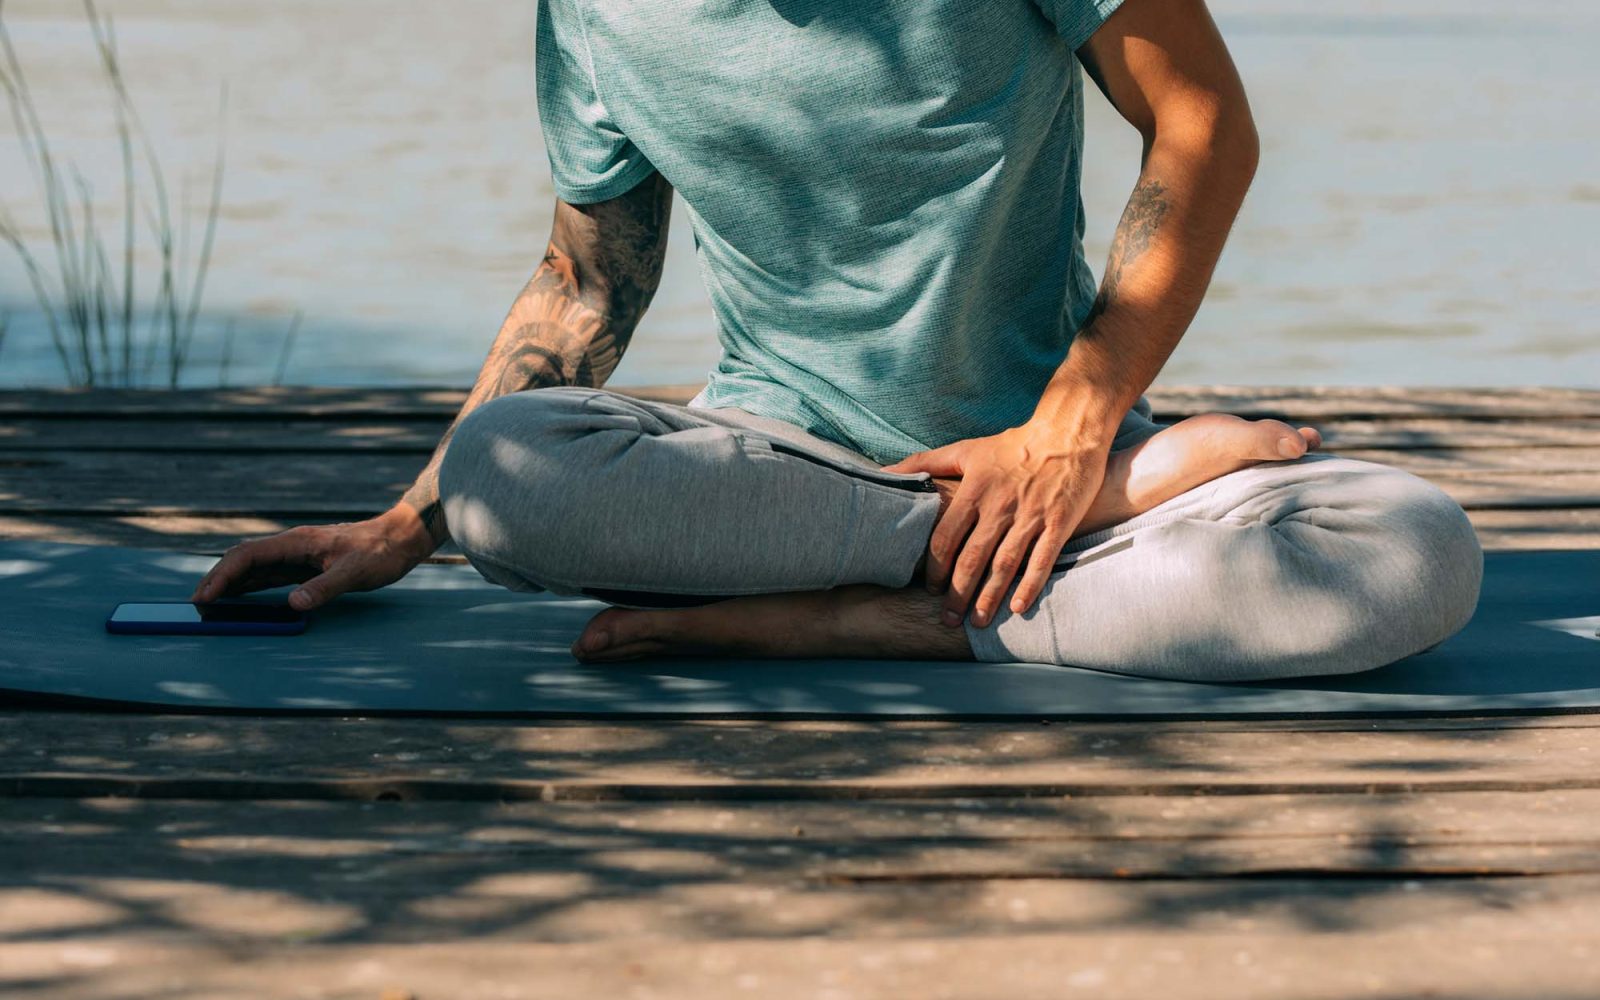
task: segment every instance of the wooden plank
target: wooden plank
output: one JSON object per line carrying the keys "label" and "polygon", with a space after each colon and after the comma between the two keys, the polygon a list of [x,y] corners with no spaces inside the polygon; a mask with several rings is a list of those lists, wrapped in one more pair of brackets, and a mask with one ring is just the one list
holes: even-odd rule
{"label": "wooden plank", "polygon": [[[1136,795],[1065,799],[960,799],[935,802],[422,803],[368,805],[332,802],[131,801],[107,799],[33,800],[8,803],[0,827],[7,843],[35,845],[0,877],[15,879],[59,871],[84,850],[124,853],[127,873],[157,872],[174,845],[200,863],[283,856],[334,860],[349,857],[352,842],[361,842],[363,856],[419,854],[530,858],[607,850],[635,852],[631,867],[640,875],[662,875],[652,851],[695,850],[721,862],[755,854],[764,858],[758,876],[870,880],[898,871],[905,876],[1129,878],[1301,873],[1440,874],[1465,865],[1524,865],[1523,873],[1600,873],[1600,790],[1587,791],[1418,793],[1401,797],[1364,794],[1287,794],[1178,798]],[[110,826],[92,833],[97,844],[74,843],[73,824]],[[181,833],[175,845],[162,834]]]}
{"label": "wooden plank", "polygon": [[[14,862],[0,872],[0,975],[47,996],[378,996],[724,996],[729,985],[765,996],[1057,997],[1063,995],[1213,997],[1222,981],[1228,997],[1435,996],[1588,997],[1597,984],[1594,927],[1600,923],[1600,876],[1551,874],[1468,878],[1423,860],[1447,852],[1516,851],[1531,874],[1562,855],[1586,863],[1565,803],[1526,797],[1459,804],[1449,796],[1422,803],[1413,824],[1373,801],[1258,803],[1267,833],[1217,836],[1212,824],[1242,802],[1196,802],[1197,816],[1163,817],[1139,799],[1057,804],[1059,823],[1036,811],[1024,836],[1006,834],[1003,816],[950,819],[980,832],[900,837],[920,816],[875,814],[876,833],[840,841],[773,827],[797,814],[777,816],[546,805],[458,807],[91,802],[24,803],[0,818]],[[1115,867],[1128,856],[1158,858],[1188,877],[1147,878],[1148,870]],[[1046,859],[1051,868],[982,870],[980,860]],[[1089,877],[1069,859],[1098,854],[1107,876]],[[1262,854],[1296,862],[1277,869],[1260,864]],[[861,878],[864,857],[887,876]],[[1236,875],[1216,860],[1224,854],[1239,862]]]}
{"label": "wooden plank", "polygon": [[1489,510],[1467,511],[1485,549],[1505,551],[1526,550],[1587,550],[1600,548],[1600,509],[1563,509],[1559,510]]}
{"label": "wooden plank", "polygon": [[[159,996],[229,1000],[427,1000],[437,997],[504,998],[634,997],[679,1000],[750,995],[772,1000],[909,996],[942,1000],[1160,997],[1167,1000],[1328,1000],[1332,998],[1472,998],[1476,1000],[1592,1000],[1600,988],[1593,961],[1594,884],[1584,879],[1545,884],[1372,882],[1354,902],[1310,884],[1275,886],[1270,898],[1254,884],[1214,884],[1188,895],[1163,895],[1142,886],[1086,893],[1081,885],[1007,883],[928,890],[897,887],[872,897],[811,895],[711,886],[699,895],[736,901],[718,910],[703,899],[672,936],[638,933],[632,940],[574,941],[556,925],[539,934],[517,933],[515,920],[531,912],[572,912],[585,926],[614,919],[627,927],[625,902],[582,908],[549,901],[559,883],[530,901],[443,897],[411,919],[412,934],[367,932],[364,913],[282,896],[271,888],[235,894],[258,902],[258,923],[234,922],[210,931],[183,920],[191,911],[220,912],[231,894],[104,880],[23,895],[14,908],[62,912],[62,921],[102,918],[107,926],[75,927],[67,939],[29,937],[6,947],[12,977],[27,984],[28,996],[64,1000]],[[989,922],[957,933],[940,933],[938,916],[890,921],[881,933],[857,914],[876,910],[928,915],[983,904],[994,912]],[[1391,905],[1436,916],[1384,930],[1377,911]],[[290,906],[303,908],[312,932],[274,934]],[[715,936],[738,918],[767,935]],[[1267,897],[1276,907],[1236,905]]]}
{"label": "wooden plank", "polygon": [[1340,417],[1386,418],[1427,416],[1482,417],[1490,419],[1513,417],[1600,417],[1600,389],[1537,387],[1290,386],[1158,385],[1146,393],[1158,418],[1166,414],[1186,414],[1218,410],[1246,416],[1279,416],[1288,414],[1306,420]]}
{"label": "wooden plank", "polygon": [[[252,516],[63,514],[54,512],[47,515],[0,515],[0,539],[53,541],[80,544],[112,545],[216,555],[243,539],[269,535],[299,524],[324,524],[337,519],[331,515],[279,516]],[[429,562],[466,563],[453,542],[448,541]],[[349,518],[366,517],[371,512],[350,512]]]}
{"label": "wooden plank", "polygon": [[0,416],[35,417],[142,417],[147,419],[180,420],[225,414],[234,419],[339,416],[356,419],[449,416],[459,410],[468,392],[456,387],[369,388],[257,386],[222,389],[29,389],[0,391]]}
{"label": "wooden plank", "polygon": [[[77,544],[114,545],[220,556],[228,547],[244,539],[267,536],[300,524],[325,524],[335,519],[330,516],[271,517],[241,516],[54,514],[46,515],[0,515],[0,539],[53,541]],[[427,562],[462,564],[466,562],[454,542],[448,540]],[[365,512],[352,512],[351,517],[365,517]]]}
{"label": "wooden plank", "polygon": [[1600,789],[1600,778],[1563,776],[1534,779],[1485,777],[1429,777],[1412,780],[1386,778],[1310,780],[1290,778],[1269,781],[1153,779],[1147,776],[1122,782],[982,778],[971,783],[852,780],[822,781],[728,780],[664,782],[552,781],[518,778],[441,779],[422,777],[293,778],[278,776],[211,776],[188,774],[163,777],[136,772],[108,774],[46,772],[0,773],[0,798],[30,799],[117,798],[275,802],[373,802],[452,803],[475,802],[647,802],[670,801],[748,802],[807,801],[856,803],[884,800],[922,800],[1137,796],[1244,796],[1298,794],[1349,794],[1401,796],[1421,788],[1444,793],[1496,791],[1576,791]]}
{"label": "wooden plank", "polygon": [[[1600,390],[1541,387],[1463,387],[1209,386],[1160,385],[1146,393],[1159,416],[1221,410],[1247,415],[1296,415],[1299,419],[1418,417],[1600,417]],[[279,387],[174,390],[74,389],[7,390],[0,393],[0,416],[78,415],[149,416],[178,419],[217,413],[252,414],[264,417],[345,415],[349,417],[454,416],[467,395],[464,388],[419,386],[399,388]],[[685,403],[701,386],[614,386],[616,392]]]}
{"label": "wooden plank", "polygon": [[[1585,874],[1454,878],[1462,869],[1544,874],[1594,862],[1584,831],[1593,793],[1354,795],[1178,799],[1135,796],[1053,801],[617,805],[560,802],[501,806],[14,802],[2,811],[5,841],[23,862],[0,874],[0,967],[36,994],[93,997],[182,991],[195,996],[496,995],[715,995],[731,982],[776,997],[835,994],[1054,997],[1062,994],[1209,996],[1225,980],[1230,998],[1358,995],[1589,996],[1599,879]],[[232,723],[306,727],[290,720],[134,719],[130,724],[217,723],[212,754],[252,744]],[[902,731],[965,729],[950,742],[1011,758],[1018,748],[972,740],[970,732],[1029,734],[1058,727],[902,725]],[[1565,729],[1592,734],[1591,719],[1480,722],[1491,732]],[[69,715],[55,715],[46,741],[18,737],[36,751],[77,745]],[[1461,719],[1435,730],[1406,730],[1418,739],[1481,740]],[[439,723],[409,723],[422,746],[459,745]],[[609,734],[575,752],[657,753]],[[1145,740],[1152,727],[1059,727],[1084,739],[1117,732]],[[522,759],[563,763],[561,747],[512,742]],[[730,731],[814,728],[694,724],[725,744]],[[1303,759],[1304,746],[1286,746],[1280,761]],[[206,749],[184,737],[174,757]],[[1266,766],[1224,755],[1232,770]],[[139,731],[106,734],[106,749]],[[552,729],[488,724],[481,731]],[[1093,744],[1052,750],[1092,755]],[[855,735],[859,725],[820,728]],[[1464,765],[1433,761],[1446,774]]]}
{"label": "wooden plank", "polygon": [[[1196,849],[1232,873],[1279,873],[1288,868],[1389,872],[1426,867],[1424,851],[1526,848],[1528,870],[1555,871],[1560,864],[1600,869],[1600,789],[1575,791],[1416,793],[1400,795],[1334,793],[1180,797],[1135,795],[1056,799],[959,799],[938,801],[750,802],[422,804],[380,813],[343,803],[303,804],[290,811],[258,802],[218,808],[199,802],[141,802],[136,810],[123,805],[120,816],[143,814],[142,825],[123,834],[139,840],[187,816],[239,815],[234,833],[209,835],[184,846],[217,857],[281,853],[287,846],[309,854],[320,844],[329,855],[357,829],[363,837],[386,840],[381,850],[460,849],[521,853],[527,846],[582,850],[620,846],[649,851],[700,838],[709,854],[720,853],[716,844],[789,845],[772,855],[813,870],[832,858],[802,853],[813,848],[881,859],[892,850],[926,868],[926,848],[1023,852],[1029,844],[1081,846],[1083,863],[1050,874],[1089,877],[1132,877],[1120,850],[1151,850],[1139,874],[1191,874]],[[91,800],[15,802],[0,821],[9,839],[45,838],[64,815],[88,816],[96,809]],[[415,833],[407,819],[449,826],[455,843],[420,845],[405,840]],[[1372,852],[1373,858],[1351,861],[1350,849]],[[22,863],[47,868],[43,858]]]}
{"label": "wooden plank", "polygon": [[427,461],[419,455],[305,453],[276,455],[269,462],[250,455],[173,453],[156,456],[135,452],[0,452],[0,512],[13,513],[70,511],[103,513],[202,514],[239,516],[323,515],[342,517],[385,510],[410,486]]}
{"label": "wooden plank", "polygon": [[1379,449],[1443,448],[1463,450],[1538,447],[1568,447],[1591,448],[1600,442],[1600,421],[1585,418],[1523,419],[1510,417],[1488,420],[1449,418],[1400,417],[1384,420],[1345,419],[1338,417],[1300,422],[1313,424],[1323,434],[1326,447],[1333,450],[1366,448]]}
{"label": "wooden plank", "polygon": [[38,796],[120,795],[353,799],[406,798],[439,800],[826,799],[1001,797],[1028,795],[1231,794],[1600,787],[1600,717],[1395,725],[1371,720],[1300,721],[1285,725],[1196,723],[1070,724],[898,722],[737,722],[643,721],[629,724],[468,722],[391,719],[280,719],[11,711],[0,715],[0,794]]}
{"label": "wooden plank", "polygon": [[193,452],[251,453],[372,451],[422,455],[432,454],[450,421],[431,416],[420,418],[316,418],[243,420],[224,414],[190,418],[180,422],[142,417],[73,417],[9,419],[0,425],[0,447],[10,452],[80,450],[92,451]]}
{"label": "wooden plank", "polygon": [[603,855],[607,878],[623,885],[734,877],[751,884],[803,880],[822,883],[1019,878],[1119,879],[1320,876],[1600,875],[1600,792],[1419,795],[1396,802],[1366,795],[1280,795],[1172,801],[1136,796],[1048,802],[985,800],[920,808],[914,803],[523,804],[481,805],[437,803],[368,809],[353,803],[167,802],[37,801],[11,804],[0,818],[0,834],[17,855],[0,875],[0,885],[63,874],[88,864],[129,877],[157,877],[188,868],[295,864],[310,883],[334,874],[377,881],[398,865],[427,865],[436,880],[458,885],[510,870],[523,874],[583,871]]}
{"label": "wooden plank", "polygon": [[1484,472],[1463,471],[1459,474],[1424,476],[1459,503],[1466,510],[1550,510],[1600,508],[1600,473],[1580,472],[1567,474],[1530,471]]}
{"label": "wooden plank", "polygon": [[[31,795],[218,795],[215,802],[11,799],[0,815],[11,864],[0,875],[0,984],[60,997],[169,993],[212,996],[428,994],[563,995],[716,995],[731,983],[772,997],[844,993],[984,996],[1147,995],[1264,997],[1432,994],[1589,997],[1600,991],[1592,929],[1600,919],[1595,872],[1600,853],[1593,717],[1480,721],[1024,726],[1017,725],[648,723],[613,726],[170,718],[14,713],[0,717],[0,771],[10,792]],[[1287,406],[1341,420],[1329,442],[1478,490],[1554,469],[1593,474],[1591,417],[1543,418],[1588,403],[1569,394],[1526,393],[1512,404],[1474,391],[1275,400],[1259,391],[1232,407],[1223,394],[1172,399],[1197,409]],[[421,460],[453,410],[436,398],[393,420],[383,402],[320,396],[320,420],[272,417],[295,399],[233,401],[193,437],[220,451],[251,426],[269,427],[290,452],[300,430],[336,451]],[[55,512],[0,518],[0,532],[119,531],[156,543],[224,528],[255,534],[276,530],[271,518]],[[1594,547],[1600,510],[1473,510],[1486,545]],[[86,448],[112,425],[64,416],[31,420],[11,458],[66,450],[65,428]],[[140,425],[152,450],[180,414]],[[395,798],[433,801],[363,804],[337,800]],[[8,481],[33,489],[22,464]],[[537,799],[499,807],[472,799]],[[339,440],[354,425],[373,440]],[[256,793],[295,801],[232,801]],[[1415,418],[1418,406],[1456,416]]]}
{"label": "wooden plank", "polygon": [[324,523],[333,519],[315,516],[298,517],[68,514],[51,513],[32,515],[0,515],[0,539],[50,541],[77,544],[113,545],[220,555],[226,548],[242,539],[272,534],[298,524]]}
{"label": "wooden plank", "polygon": [[1458,478],[1479,475],[1514,475],[1529,472],[1551,475],[1578,475],[1600,471],[1600,447],[1545,447],[1533,446],[1478,449],[1452,446],[1395,449],[1331,447],[1323,450],[1348,458],[1393,466],[1432,479]]}
{"label": "wooden plank", "polygon": [[[342,518],[385,510],[408,488],[426,461],[425,455],[312,452],[275,455],[265,462],[260,456],[224,453],[56,452],[0,452],[0,513],[195,514],[274,517],[319,514]],[[1468,509],[1600,508],[1600,472],[1510,468],[1481,470],[1449,469],[1435,477],[1437,484]]]}
{"label": "wooden plank", "polygon": [[[353,419],[388,419],[404,417],[453,418],[466,399],[467,388],[418,386],[391,388],[299,387],[256,386],[219,389],[29,389],[0,391],[0,416],[143,417],[148,419],[181,420],[224,414],[232,418],[337,417]],[[698,385],[609,387],[638,397],[685,403],[702,387]]]}

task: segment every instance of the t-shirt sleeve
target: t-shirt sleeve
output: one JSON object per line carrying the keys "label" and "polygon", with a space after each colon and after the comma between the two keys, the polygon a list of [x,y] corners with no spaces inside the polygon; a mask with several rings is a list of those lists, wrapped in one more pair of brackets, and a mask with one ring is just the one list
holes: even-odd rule
{"label": "t-shirt sleeve", "polygon": [[603,201],[626,192],[653,170],[653,165],[615,124],[599,95],[581,16],[573,0],[538,0],[535,61],[537,105],[555,191],[562,200],[575,204]]}
{"label": "t-shirt sleeve", "polygon": [[1082,46],[1117,8],[1122,4],[1124,0],[1035,0],[1047,18],[1055,25],[1057,33],[1065,40],[1070,48],[1075,50]]}

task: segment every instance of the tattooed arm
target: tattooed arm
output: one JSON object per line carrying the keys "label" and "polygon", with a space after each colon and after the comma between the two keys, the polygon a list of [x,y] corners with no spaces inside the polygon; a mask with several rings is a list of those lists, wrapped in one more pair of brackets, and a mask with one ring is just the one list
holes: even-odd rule
{"label": "tattooed arm", "polygon": [[552,235],[543,259],[513,305],[468,398],[415,483],[390,511],[361,522],[299,527],[231,547],[197,585],[191,600],[200,601],[300,582],[288,600],[300,610],[314,608],[345,592],[375,589],[397,581],[442,544],[448,533],[438,491],[437,470],[452,434],[464,416],[491,398],[526,389],[560,385],[600,386],[610,376],[657,287],[663,262],[672,190],[659,173],[652,173],[625,194],[604,202],[576,206],[558,200]]}
{"label": "tattooed arm", "polygon": [[1085,420],[1113,435],[1122,417],[1149,386],[1189,326],[1197,310],[1258,162],[1258,140],[1246,96],[1224,43],[1202,0],[1128,0],[1077,53],[1086,70],[1121,115],[1139,130],[1144,140],[1141,174],[1115,232],[1098,296],[1063,366],[1042,399],[1037,414],[1045,420]]}
{"label": "tattooed arm", "polygon": [[605,202],[575,206],[558,200],[552,235],[545,256],[512,307],[461,410],[413,486],[401,499],[399,517],[410,511],[435,548],[449,536],[436,483],[438,468],[453,432],[465,415],[492,398],[522,390],[559,385],[602,386],[618,364],[635,328],[658,287],[666,244],[672,189],[658,172],[652,174],[625,194]]}
{"label": "tattooed arm", "polygon": [[959,477],[961,483],[931,537],[925,576],[931,590],[946,587],[944,623],[959,626],[970,606],[973,625],[987,626],[1021,570],[1009,607],[1020,614],[1035,604],[1060,552],[1084,516],[1103,480],[1109,449],[1122,418],[1149,386],[1187,328],[1196,311],[1255,168],[1258,153],[1256,134],[1241,82],[1202,0],[1127,0],[1083,46],[1077,56],[1116,108],[1144,137],[1141,175],[1117,227],[1099,294],[1060,369],[1054,374],[1028,422],[1000,433],[914,454],[887,469]]}

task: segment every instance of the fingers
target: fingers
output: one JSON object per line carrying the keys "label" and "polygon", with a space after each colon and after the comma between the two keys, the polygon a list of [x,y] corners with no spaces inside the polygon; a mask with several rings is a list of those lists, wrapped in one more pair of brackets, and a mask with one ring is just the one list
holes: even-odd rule
{"label": "fingers", "polygon": [[299,583],[317,574],[315,569],[303,566],[289,566],[275,564],[253,568],[235,580],[230,586],[230,594],[242,594],[279,587],[285,584]]}
{"label": "fingers", "polygon": [[231,593],[237,584],[246,577],[254,566],[265,561],[273,550],[273,538],[243,542],[230,547],[213,567],[200,580],[191,596],[192,601],[205,602]]}
{"label": "fingers", "polygon": [[967,442],[962,441],[938,448],[914,453],[891,465],[883,466],[882,470],[897,473],[908,473],[925,472],[938,477],[954,477],[962,475],[962,460]]}
{"label": "fingers", "polygon": [[958,486],[948,508],[937,522],[928,544],[928,556],[924,572],[926,586],[930,593],[939,593],[946,585],[953,565],[965,539],[978,518],[978,507],[974,498],[979,491],[976,485],[964,479]]}
{"label": "fingers", "polygon": [[1036,539],[1026,570],[1012,597],[1010,609],[1015,614],[1024,613],[1036,603],[1054,570],[1055,562],[1070,537],[1071,529],[1063,522],[1048,525]]}
{"label": "fingers", "polygon": [[290,593],[288,603],[297,610],[308,611],[321,606],[354,588],[357,584],[355,567],[350,560],[337,561],[325,572],[307,581]]}
{"label": "fingers", "polygon": [[948,625],[959,625],[970,600],[973,624],[983,628],[992,622],[1014,580],[1017,585],[1009,606],[1012,613],[1023,614],[1036,603],[1054,570],[1054,564],[1083,515],[1081,510],[1047,516],[1028,510],[1015,516],[1004,508],[981,512],[955,565],[942,619]]}
{"label": "fingers", "polygon": [[953,498],[933,528],[923,573],[930,593],[947,589],[940,619],[948,626],[960,626],[970,607],[974,626],[988,626],[1015,582],[1011,610],[1021,614],[1034,604],[1045,586],[1057,557],[1092,501],[1104,472],[1105,452],[1089,448],[1075,448],[1064,463],[1051,453],[1037,454],[1027,428],[985,439],[974,439],[915,454],[885,469],[898,472],[923,471],[960,478]]}
{"label": "fingers", "polygon": [[283,564],[304,564],[312,558],[312,541],[305,530],[296,528],[269,537],[242,542],[229,548],[212,568],[200,580],[191,596],[190,601],[202,603],[233,594],[244,593],[270,585],[262,582],[275,570],[282,573]]}
{"label": "fingers", "polygon": [[[995,550],[1012,525],[1010,515],[997,510],[993,515],[981,516],[962,549],[953,569],[941,619],[948,625],[959,625],[966,613],[986,570],[990,568]],[[986,624],[987,620],[979,621],[975,618],[974,623],[980,625]]]}
{"label": "fingers", "polygon": [[992,620],[999,605],[1021,565],[1029,547],[1039,535],[1042,525],[1036,521],[1025,524],[1015,524],[996,550],[988,577],[974,604],[972,619],[975,625],[985,626]]}

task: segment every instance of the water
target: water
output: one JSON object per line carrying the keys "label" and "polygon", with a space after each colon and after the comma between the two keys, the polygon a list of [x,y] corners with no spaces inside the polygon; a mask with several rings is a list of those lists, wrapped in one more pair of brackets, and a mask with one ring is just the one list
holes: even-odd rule
{"label": "water", "polygon": [[[1245,80],[1263,139],[1262,165],[1199,316],[1161,376],[1163,382],[1600,386],[1600,101],[1600,6],[1586,0],[1520,3],[1420,0],[1403,5],[1305,0],[1216,0],[1211,5]],[[221,329],[235,329],[231,382],[270,381],[283,331],[297,310],[306,316],[287,369],[287,382],[310,384],[470,383],[510,302],[545,248],[554,198],[535,111],[532,60],[534,4],[471,0],[109,0],[128,77],[171,175],[187,174],[187,196],[199,215],[216,138],[218,87],[229,84],[224,207],[189,384],[215,383]],[[120,180],[108,100],[80,7],[69,0],[10,0],[4,10],[58,151],[77,159],[100,198],[101,218],[116,220]],[[696,271],[691,236],[679,203],[662,287],[611,384],[699,382],[717,357],[714,320]],[[1085,177],[1090,260],[1098,266],[1138,167],[1139,139],[1090,87]],[[19,265],[0,253],[0,308],[13,316],[0,356],[0,386],[59,384],[63,377]],[[42,214],[8,121],[0,122],[0,200],[44,250]]]}

